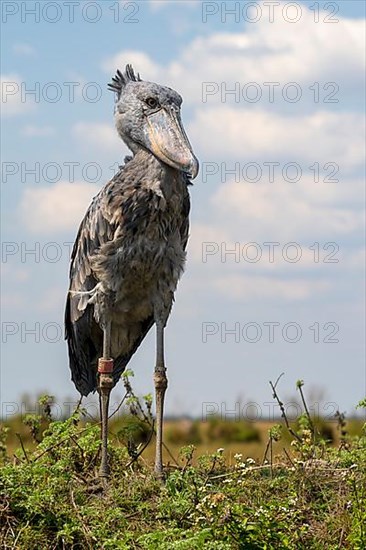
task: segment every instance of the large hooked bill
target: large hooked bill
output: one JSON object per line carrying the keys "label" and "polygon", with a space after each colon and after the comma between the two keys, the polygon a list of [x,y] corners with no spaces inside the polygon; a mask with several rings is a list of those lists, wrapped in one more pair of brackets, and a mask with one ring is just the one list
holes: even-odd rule
{"label": "large hooked bill", "polygon": [[147,117],[148,124],[147,135],[151,150],[160,160],[171,166],[188,174],[189,177],[193,179],[197,176],[199,168],[199,163],[193,152],[192,147],[184,130],[180,115],[179,108],[172,106],[169,108],[163,108]]}

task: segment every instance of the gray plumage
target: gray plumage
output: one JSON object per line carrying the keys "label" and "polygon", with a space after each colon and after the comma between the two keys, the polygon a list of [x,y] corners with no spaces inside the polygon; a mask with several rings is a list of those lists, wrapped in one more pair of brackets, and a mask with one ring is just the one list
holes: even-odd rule
{"label": "gray plumage", "polygon": [[111,356],[114,360],[114,383],[116,383],[128,362],[154,323],[159,321],[165,324],[170,313],[177,284],[184,268],[188,235],[190,202],[187,186],[198,171],[198,166],[180,120],[181,96],[169,88],[142,81],[129,65],[124,74],[118,72],[110,86],[117,94],[115,113],[117,131],[134,154],[93,200],[80,226],[72,253],[70,272],[70,284],[65,313],[65,329],[72,379],[81,394],[85,395],[97,389],[97,362],[102,353],[104,327],[111,321]]}

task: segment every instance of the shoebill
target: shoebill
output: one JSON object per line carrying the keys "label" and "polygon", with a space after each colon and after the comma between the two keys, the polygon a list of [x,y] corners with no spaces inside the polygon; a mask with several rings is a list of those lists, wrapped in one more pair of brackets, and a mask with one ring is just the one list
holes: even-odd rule
{"label": "shoebill", "polygon": [[128,64],[123,73],[118,70],[109,87],[115,94],[115,125],[118,133],[132,153],[120,170],[101,190],[93,200],[80,225],[71,256],[70,283],[65,312],[65,337],[67,341],[72,379],[78,391],[85,396],[98,389],[100,395],[102,430],[102,453],[100,476],[107,479],[109,473],[107,449],[109,399],[111,390],[118,381],[129,361],[153,325],[156,325],[156,361],[154,375],[156,399],[156,447],[155,470],[158,476],[162,476],[162,431],[164,398],[167,385],[166,368],[164,358],[164,330],[171,310],[178,281],[184,269],[188,236],[190,204],[188,186],[198,172],[198,163],[181,122],[181,96],[171,88],[142,80]]}

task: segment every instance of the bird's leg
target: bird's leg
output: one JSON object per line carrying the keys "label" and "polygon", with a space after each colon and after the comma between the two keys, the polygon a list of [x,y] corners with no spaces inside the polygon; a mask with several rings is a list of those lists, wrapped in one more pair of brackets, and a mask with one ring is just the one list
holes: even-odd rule
{"label": "bird's leg", "polygon": [[164,324],[161,322],[157,322],[157,329],[156,333],[157,337],[156,359],[156,363],[154,375],[155,390],[156,396],[156,447],[155,470],[156,475],[161,478],[163,473],[162,460],[162,434],[163,420],[164,398],[168,383],[166,375],[166,369],[164,359]]}
{"label": "bird's leg", "polygon": [[99,472],[99,476],[104,480],[109,477],[109,470],[107,449],[108,445],[108,413],[110,394],[113,384],[113,360],[110,356],[111,344],[111,322],[108,322],[103,330],[103,357],[99,359],[98,365],[99,381],[100,404],[101,420],[101,428],[102,450],[101,463]]}

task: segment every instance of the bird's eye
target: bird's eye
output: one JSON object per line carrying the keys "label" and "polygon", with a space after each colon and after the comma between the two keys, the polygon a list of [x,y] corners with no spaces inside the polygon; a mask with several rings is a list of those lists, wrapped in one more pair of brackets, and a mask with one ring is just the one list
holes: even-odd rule
{"label": "bird's eye", "polygon": [[150,97],[146,99],[146,104],[151,108],[156,108],[158,106],[158,102],[155,98],[151,97]]}

